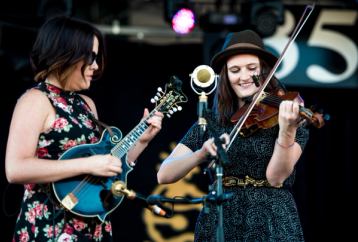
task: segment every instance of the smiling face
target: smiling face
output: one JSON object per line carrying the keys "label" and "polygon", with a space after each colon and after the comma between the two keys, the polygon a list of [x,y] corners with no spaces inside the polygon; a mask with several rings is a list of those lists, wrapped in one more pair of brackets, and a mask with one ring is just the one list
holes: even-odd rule
{"label": "smiling face", "polygon": [[256,55],[248,54],[239,54],[231,57],[227,60],[227,64],[228,76],[231,86],[233,90],[239,99],[240,100],[247,97],[251,96],[256,93],[260,89],[254,84],[253,75],[259,75],[261,71],[260,68],[260,63],[259,59]]}

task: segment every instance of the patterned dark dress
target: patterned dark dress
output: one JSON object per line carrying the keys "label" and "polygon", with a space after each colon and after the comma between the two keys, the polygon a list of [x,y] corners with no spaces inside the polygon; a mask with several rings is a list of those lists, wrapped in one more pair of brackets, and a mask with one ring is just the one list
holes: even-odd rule
{"label": "patterned dark dress", "polygon": [[[108,221],[101,223],[94,218],[92,219],[75,216],[61,208],[55,201],[51,195],[49,190],[50,184],[26,184],[21,210],[17,220],[13,241],[37,241],[35,242],[50,241],[111,241],[112,235],[111,223]],[[92,118],[93,114],[88,106],[85,102],[77,93],[64,91],[46,82],[41,82],[35,88],[42,91],[48,98],[56,111],[56,119],[51,129],[44,133],[40,133],[37,149],[37,157],[45,159],[51,159],[55,160],[59,158],[63,152],[72,147],[81,144],[98,142],[100,135],[99,130]]]}
{"label": "patterned dark dress", "polygon": [[[245,186],[247,187],[224,187],[224,192],[232,192],[234,196],[223,204],[223,217],[225,242],[242,241],[303,241],[304,239],[302,230],[295,202],[290,190],[293,184],[295,171],[291,176],[285,180],[283,188]],[[229,164],[224,166],[224,176],[232,176],[243,178],[247,175],[255,179],[266,179],[266,168],[273,152],[275,141],[278,135],[278,125],[272,128],[258,131],[251,136],[245,138],[239,135],[228,150]],[[195,241],[201,242],[216,241],[217,213],[215,205],[209,204],[209,212],[207,213],[202,210],[199,215],[196,225],[195,232]],[[204,135],[203,139],[199,137],[199,126],[194,124],[180,142],[194,151],[202,147],[202,140],[206,141],[208,137],[208,132]],[[296,140],[303,150],[308,140],[309,133],[307,128],[300,127],[297,132]],[[229,134],[233,126],[223,128],[213,121],[213,116],[209,120],[213,125],[215,130],[220,134],[225,132]]]}

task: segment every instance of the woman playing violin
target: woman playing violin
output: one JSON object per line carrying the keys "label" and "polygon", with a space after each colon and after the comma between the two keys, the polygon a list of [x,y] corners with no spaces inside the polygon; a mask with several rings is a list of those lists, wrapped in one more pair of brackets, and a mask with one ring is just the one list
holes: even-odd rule
{"label": "woman playing violin", "polygon": [[[295,166],[301,155],[309,137],[308,129],[300,125],[301,119],[299,112],[299,106],[303,104],[301,99],[285,100],[280,103],[278,110],[278,123],[269,128],[259,129],[248,136],[239,135],[233,140],[226,134],[232,131],[235,124],[231,121],[234,114],[248,103],[258,93],[260,86],[268,73],[275,64],[278,59],[264,48],[263,41],[256,33],[250,30],[227,34],[223,49],[212,58],[211,65],[216,72],[220,74],[213,107],[213,112],[208,118],[217,134],[221,134],[225,141],[223,147],[232,142],[227,152],[230,162],[224,165],[223,188],[225,192],[233,192],[233,197],[223,203],[224,222],[224,233],[225,241],[304,241],[303,234],[296,205],[290,190],[294,182]],[[190,129],[170,155],[162,164],[157,175],[159,183],[173,183],[182,178],[195,167],[206,162],[208,155],[217,156],[217,147],[209,132],[200,137],[200,127],[196,122]],[[208,204],[210,212],[201,212],[196,223],[195,236],[195,241],[215,241],[218,217],[216,208],[214,204]],[[278,80],[273,77],[265,90],[272,93],[279,93],[284,91]]]}

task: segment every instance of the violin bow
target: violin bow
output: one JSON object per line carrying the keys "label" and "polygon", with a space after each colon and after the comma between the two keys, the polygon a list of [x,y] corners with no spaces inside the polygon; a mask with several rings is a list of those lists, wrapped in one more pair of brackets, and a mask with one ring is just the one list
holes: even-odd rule
{"label": "violin bow", "polygon": [[307,5],[302,15],[291,36],[288,42],[284,48],[278,59],[263,83],[259,89],[258,93],[255,95],[252,101],[244,114],[239,120],[236,124],[233,129],[230,133],[230,141],[226,148],[227,151],[231,146],[233,142],[236,138],[245,122],[258,101],[261,97],[264,92],[265,89],[268,84],[276,71],[278,67],[281,63],[288,49],[294,41],[305,24],[307,20],[311,14],[315,6],[315,2],[311,5]]}

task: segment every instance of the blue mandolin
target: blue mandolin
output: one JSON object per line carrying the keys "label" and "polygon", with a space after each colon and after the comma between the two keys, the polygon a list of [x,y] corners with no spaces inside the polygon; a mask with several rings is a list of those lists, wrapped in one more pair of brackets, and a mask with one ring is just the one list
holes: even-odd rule
{"label": "blue mandolin", "polygon": [[171,117],[173,113],[182,109],[178,104],[187,102],[187,98],[181,89],[182,82],[173,75],[170,82],[165,85],[165,91],[159,88],[155,97],[151,100],[156,106],[145,119],[144,119],[132,130],[123,138],[120,130],[115,127],[111,127],[109,132],[107,129],[103,132],[99,142],[91,144],[84,144],[73,147],[62,154],[62,156],[58,159],[63,160],[90,156],[98,154],[111,154],[121,159],[122,163],[122,173],[113,177],[100,177],[89,175],[78,176],[51,183],[53,191],[56,198],[66,209],[75,214],[85,217],[96,217],[103,222],[108,214],[115,210],[121,203],[125,195],[121,190],[126,187],[128,173],[134,169],[127,161],[127,153],[139,139],[148,127],[147,120],[154,115],[156,111],[164,113],[167,117]]}

